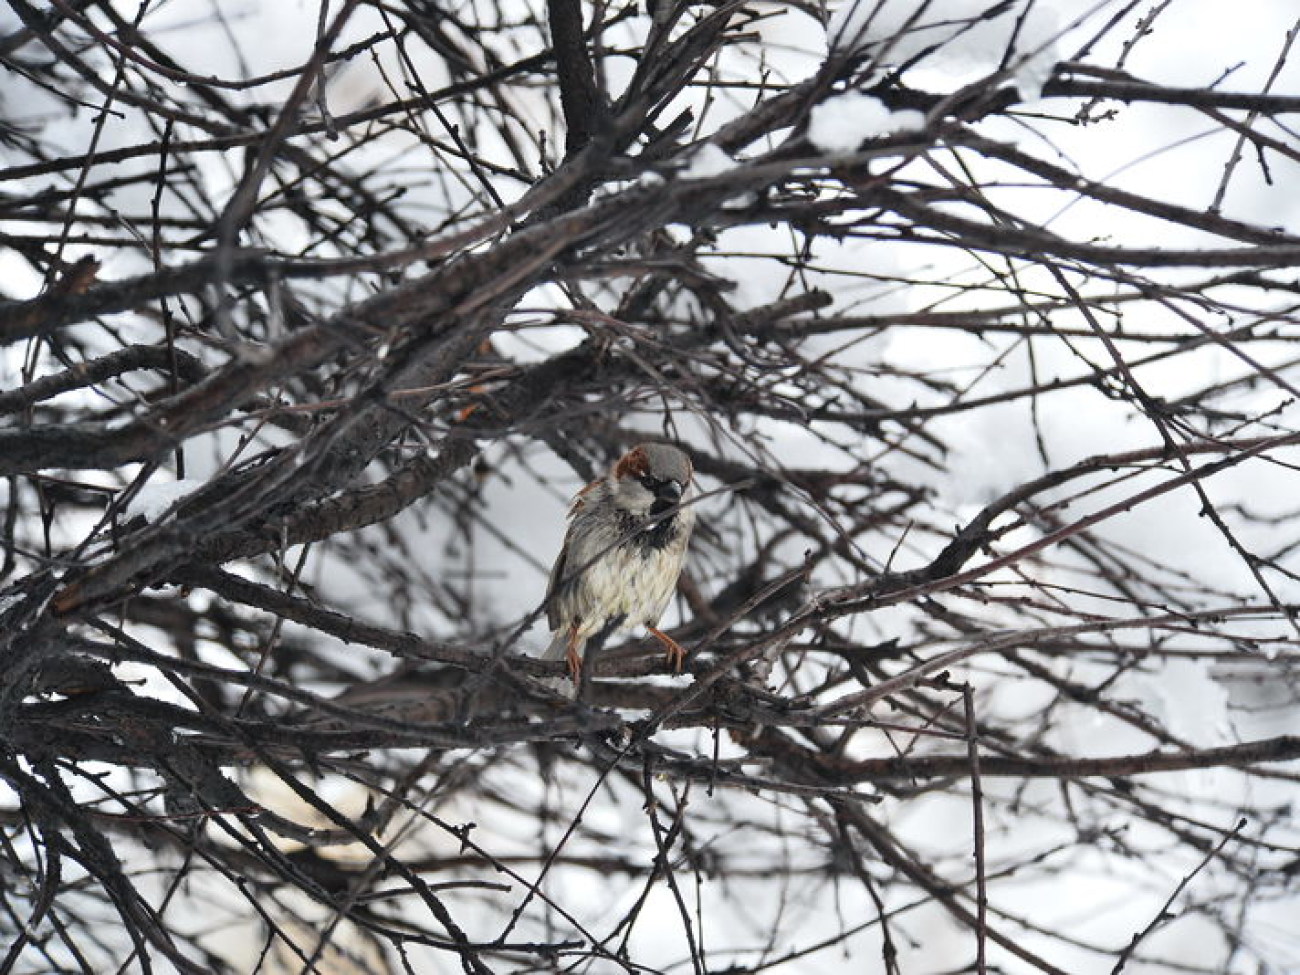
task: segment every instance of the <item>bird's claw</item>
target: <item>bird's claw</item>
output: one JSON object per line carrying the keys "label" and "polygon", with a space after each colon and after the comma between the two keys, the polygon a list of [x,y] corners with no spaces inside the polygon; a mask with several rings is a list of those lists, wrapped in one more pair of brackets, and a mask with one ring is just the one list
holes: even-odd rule
{"label": "bird's claw", "polygon": [[675,673],[680,673],[686,656],[686,651],[682,646],[669,636],[653,626],[647,627],[648,632],[661,642],[665,650],[669,663]]}

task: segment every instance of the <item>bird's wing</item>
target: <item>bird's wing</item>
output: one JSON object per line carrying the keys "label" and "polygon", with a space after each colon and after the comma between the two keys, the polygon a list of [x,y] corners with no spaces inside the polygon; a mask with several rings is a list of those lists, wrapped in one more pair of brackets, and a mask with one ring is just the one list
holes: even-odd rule
{"label": "bird's wing", "polygon": [[560,551],[554,563],[549,577],[545,600],[548,624],[552,632],[560,629],[562,622],[560,618],[559,601],[559,590],[565,575],[568,556],[570,537],[572,533],[572,524],[567,534]]}
{"label": "bird's wing", "polygon": [[594,481],[582,488],[574,498],[567,513],[569,524],[561,549],[554,563],[549,577],[545,600],[548,624],[553,631],[561,627],[559,591],[571,584],[572,580],[565,579],[572,540],[574,536],[575,519],[583,509],[586,501],[587,495],[599,486],[600,481]]}

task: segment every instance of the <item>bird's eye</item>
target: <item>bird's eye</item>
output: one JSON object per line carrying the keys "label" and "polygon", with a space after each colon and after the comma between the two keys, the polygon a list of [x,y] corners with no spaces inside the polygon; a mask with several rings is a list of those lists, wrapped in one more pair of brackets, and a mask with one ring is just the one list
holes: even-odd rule
{"label": "bird's eye", "polygon": [[659,482],[653,477],[647,474],[640,477],[639,481],[643,487],[652,492],[654,492]]}

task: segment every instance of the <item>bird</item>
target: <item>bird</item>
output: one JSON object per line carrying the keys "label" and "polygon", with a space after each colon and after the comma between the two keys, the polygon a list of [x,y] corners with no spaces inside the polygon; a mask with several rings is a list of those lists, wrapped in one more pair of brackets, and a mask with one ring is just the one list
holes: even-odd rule
{"label": "bird", "polygon": [[642,626],[663,644],[674,670],[680,671],[686,650],[656,626],[674,592],[684,562],[695,516],[692,506],[681,504],[692,495],[693,466],[687,454],[675,446],[649,441],[634,446],[618,459],[606,476],[587,485],[572,502],[564,542],[550,574],[545,603],[552,639],[542,659],[565,659],[573,686],[578,686],[585,647],[590,639],[616,629],[629,630]]}

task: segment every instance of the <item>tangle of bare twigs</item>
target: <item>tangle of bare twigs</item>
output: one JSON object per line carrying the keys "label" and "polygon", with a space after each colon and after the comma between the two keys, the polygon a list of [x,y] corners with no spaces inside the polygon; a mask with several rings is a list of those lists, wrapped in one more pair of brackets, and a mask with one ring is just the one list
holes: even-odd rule
{"label": "tangle of bare twigs", "polygon": [[[298,29],[287,62],[224,4],[13,0],[1,44],[0,186],[3,562],[0,572],[0,972],[761,971],[852,961],[885,971],[1284,971],[1300,965],[1293,917],[1300,838],[1290,815],[1300,762],[1294,661],[1300,596],[1294,497],[1300,347],[1294,223],[1230,204],[1238,187],[1291,178],[1300,156],[1289,32],[1266,83],[1186,85],[1129,70],[1178,13],[1171,3],[1095,3],[1030,44],[1035,2],[860,5],[857,19],[807,3],[342,2],[267,17]],[[670,623],[690,655],[684,677],[666,675],[656,646],[632,639],[601,651],[576,702],[548,690],[563,665],[535,660],[544,581],[567,495],[646,434],[681,442],[700,474],[700,524]],[[1126,178],[1122,126],[1135,116],[1169,127],[1168,156],[1205,141],[1235,143],[1205,200]],[[922,122],[830,146],[823,127],[853,91]],[[926,69],[984,31],[1000,38],[997,57],[959,86]]]}

